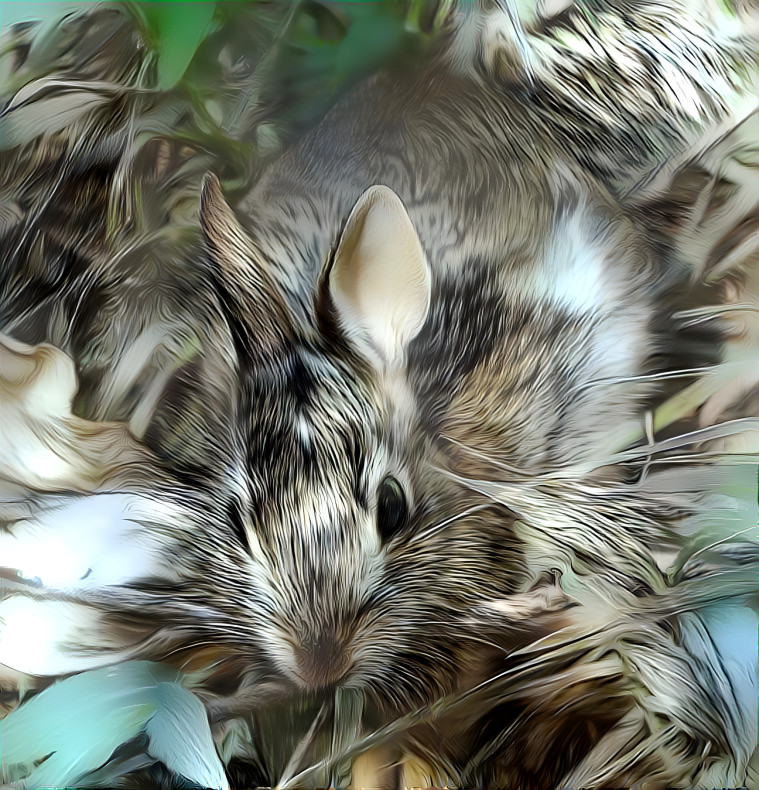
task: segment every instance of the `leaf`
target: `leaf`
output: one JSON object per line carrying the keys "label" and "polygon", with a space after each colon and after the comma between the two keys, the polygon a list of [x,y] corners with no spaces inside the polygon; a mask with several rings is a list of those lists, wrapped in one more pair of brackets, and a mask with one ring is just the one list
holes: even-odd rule
{"label": "leaf", "polygon": [[166,768],[204,788],[225,788],[227,784],[223,767],[215,750],[205,709],[200,700],[176,682],[161,682],[156,688],[157,709],[147,724],[146,730],[149,740],[148,753],[165,764]]}
{"label": "leaf", "polygon": [[[359,740],[364,703],[363,693],[355,689],[345,688],[338,688],[335,693],[334,716],[330,756],[337,756],[342,754]],[[330,786],[335,787],[347,786],[350,782],[352,761],[343,759],[334,764],[331,769]]]}
{"label": "leaf", "polygon": [[[179,673],[167,666],[143,661],[134,661],[69,677],[50,686],[9,714],[0,724],[4,781],[22,782],[25,787],[68,787],[87,783],[86,776],[102,768],[118,748],[145,732],[148,737],[147,755],[191,782],[203,787],[226,788],[227,784],[221,762],[216,754],[203,704],[179,683]],[[144,765],[144,760],[133,757],[132,761]]]}
{"label": "leaf", "polygon": [[164,91],[173,88],[184,75],[199,46],[210,30],[216,4],[210,3],[153,3],[142,6],[141,10],[148,24],[158,58],[158,71],[157,88]]}
{"label": "leaf", "polygon": [[338,48],[335,65],[337,75],[342,79],[346,79],[351,75],[367,72],[387,61],[398,51],[403,31],[401,21],[370,6],[361,9],[365,12],[354,21]]}
{"label": "leaf", "polygon": [[[4,779],[15,781],[23,779],[27,787],[65,787],[75,785],[77,781],[106,762],[116,748],[139,734],[158,705],[151,698],[151,686],[155,686],[155,679],[146,662],[135,662],[77,675],[56,683],[24,703],[1,722]],[[34,764],[42,760],[41,765],[35,769]]]}

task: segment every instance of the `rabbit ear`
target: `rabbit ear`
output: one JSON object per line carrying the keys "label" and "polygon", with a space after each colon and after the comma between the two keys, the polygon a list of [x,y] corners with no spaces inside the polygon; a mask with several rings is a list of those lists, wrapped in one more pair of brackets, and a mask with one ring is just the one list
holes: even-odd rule
{"label": "rabbit ear", "polygon": [[386,186],[372,186],[360,197],[350,215],[336,251],[328,282],[329,292],[342,329],[365,355],[378,357],[382,364],[391,367],[402,361],[407,344],[416,336],[424,323],[429,310],[431,282],[429,268],[419,238],[399,197]]}
{"label": "rabbit ear", "polygon": [[200,219],[205,242],[221,286],[222,296],[240,343],[243,356],[253,360],[272,359],[292,335],[292,324],[282,294],[267,270],[267,265],[253,241],[240,224],[224,199],[218,179],[209,172],[204,178],[201,194]]}

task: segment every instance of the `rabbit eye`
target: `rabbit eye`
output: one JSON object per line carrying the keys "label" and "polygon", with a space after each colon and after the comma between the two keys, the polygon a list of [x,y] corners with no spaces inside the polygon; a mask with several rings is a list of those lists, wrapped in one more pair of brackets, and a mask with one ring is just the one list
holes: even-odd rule
{"label": "rabbit eye", "polygon": [[406,524],[408,520],[408,507],[402,487],[394,477],[388,476],[380,483],[377,494],[377,527],[383,541],[387,541],[394,537]]}

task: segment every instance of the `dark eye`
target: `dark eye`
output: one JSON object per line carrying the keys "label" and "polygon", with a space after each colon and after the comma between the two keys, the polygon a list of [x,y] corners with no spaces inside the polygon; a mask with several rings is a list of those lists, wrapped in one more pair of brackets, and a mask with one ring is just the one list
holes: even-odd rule
{"label": "dark eye", "polygon": [[388,541],[398,533],[406,525],[408,518],[408,509],[405,495],[398,481],[391,476],[387,476],[380,484],[377,493],[377,527],[383,541]]}

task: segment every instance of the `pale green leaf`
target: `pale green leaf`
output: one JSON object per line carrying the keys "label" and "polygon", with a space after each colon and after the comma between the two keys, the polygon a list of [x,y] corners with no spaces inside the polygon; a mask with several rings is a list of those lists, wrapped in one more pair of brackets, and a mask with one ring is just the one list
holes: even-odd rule
{"label": "pale green leaf", "polygon": [[[173,772],[202,787],[223,788],[227,786],[223,768],[215,751],[205,711],[201,702],[179,683],[179,674],[169,667],[148,662],[135,661],[76,675],[55,683],[24,703],[0,722],[0,746],[3,756],[3,781],[15,782],[29,788],[88,785],[87,776],[103,768],[116,750],[142,733],[147,735],[149,761],[161,761]],[[142,766],[147,760],[137,755],[129,758]]]}
{"label": "pale green leaf", "polygon": [[[156,681],[150,664],[142,661],[120,665],[73,676],[50,686],[9,714],[0,724],[5,779],[13,781],[23,780],[26,787],[64,787],[76,785],[77,780],[104,764],[116,748],[139,734],[157,708],[154,692]],[[36,770],[33,765],[43,760]]]}
{"label": "pale green leaf", "polygon": [[204,788],[227,788],[225,773],[214,746],[205,709],[200,700],[176,682],[161,682],[156,687],[157,709],[148,722],[145,730],[150,740],[148,748],[150,755],[161,761],[170,770]]}

